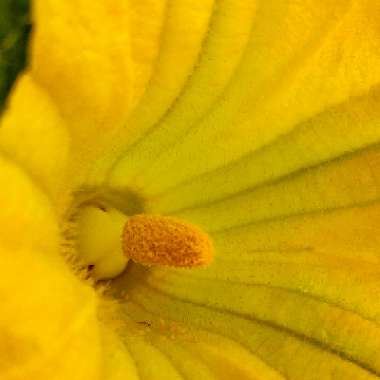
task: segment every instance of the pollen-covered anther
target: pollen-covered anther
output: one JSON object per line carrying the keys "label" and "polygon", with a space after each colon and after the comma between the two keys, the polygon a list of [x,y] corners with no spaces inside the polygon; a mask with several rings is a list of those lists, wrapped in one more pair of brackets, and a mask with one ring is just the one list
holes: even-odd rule
{"label": "pollen-covered anther", "polygon": [[213,245],[208,235],[197,227],[191,224],[174,217],[151,215],[135,215],[126,222],[123,233],[123,250],[125,255],[136,262],[146,265],[162,265],[178,267],[188,267],[205,266],[211,263],[213,256]]}

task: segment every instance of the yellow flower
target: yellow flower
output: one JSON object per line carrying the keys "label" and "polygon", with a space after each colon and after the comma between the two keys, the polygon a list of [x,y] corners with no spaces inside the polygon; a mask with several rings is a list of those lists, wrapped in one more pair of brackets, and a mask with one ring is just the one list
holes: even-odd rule
{"label": "yellow flower", "polygon": [[[33,33],[27,70],[17,79],[0,124],[0,306],[0,376],[1,380],[248,379],[252,380],[373,379],[380,377],[380,148],[380,6],[377,0],[248,1],[244,0],[106,0],[37,0],[33,2]],[[124,222],[123,214],[166,214],[196,225],[213,239],[215,261],[208,268],[186,269],[127,264],[113,235]],[[66,257],[77,242],[67,231],[88,240],[77,253],[102,278],[117,276],[102,293]],[[111,204],[102,217],[92,207]],[[101,246],[112,247],[109,255],[97,256]]]}

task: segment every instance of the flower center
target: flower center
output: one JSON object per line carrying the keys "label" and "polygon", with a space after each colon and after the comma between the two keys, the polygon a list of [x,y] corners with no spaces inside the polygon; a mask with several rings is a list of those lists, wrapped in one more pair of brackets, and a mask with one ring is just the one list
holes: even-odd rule
{"label": "flower center", "polygon": [[95,279],[111,279],[122,273],[130,260],[140,264],[149,266],[154,265],[181,267],[194,267],[205,266],[211,263],[213,256],[213,245],[208,235],[199,228],[187,222],[174,217],[166,216],[142,214],[128,215],[115,207],[111,207],[98,202],[88,202],[79,207],[75,219],[76,241],[77,251],[83,264],[91,268],[91,273]]}

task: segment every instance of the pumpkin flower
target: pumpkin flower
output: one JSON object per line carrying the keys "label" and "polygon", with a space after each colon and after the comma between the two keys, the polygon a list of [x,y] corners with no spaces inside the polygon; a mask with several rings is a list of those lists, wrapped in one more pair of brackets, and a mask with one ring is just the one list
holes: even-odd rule
{"label": "pumpkin flower", "polygon": [[0,378],[4,380],[235,380],[379,379],[380,375],[380,6],[377,0],[313,0],[301,1],[251,0],[34,0],[31,4],[32,30],[28,44],[27,65],[14,82],[2,113],[0,128]]}

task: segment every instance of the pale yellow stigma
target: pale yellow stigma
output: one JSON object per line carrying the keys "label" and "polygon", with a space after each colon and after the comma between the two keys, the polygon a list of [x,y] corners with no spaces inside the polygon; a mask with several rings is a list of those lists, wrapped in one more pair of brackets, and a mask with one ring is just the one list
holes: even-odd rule
{"label": "pale yellow stigma", "polygon": [[162,265],[180,267],[188,267],[205,266],[211,263],[213,256],[213,246],[209,236],[197,227],[174,217],[150,215],[135,215],[126,222],[123,233],[123,251],[126,257],[145,265]]}
{"label": "pale yellow stigma", "polygon": [[82,263],[91,267],[93,277],[97,279],[108,279],[113,278],[122,273],[127,265],[128,260],[123,253],[120,242],[120,238],[124,224],[127,218],[124,214],[115,209],[107,207],[103,208],[95,205],[85,205],[77,212],[75,220],[76,221],[77,247],[79,257]]}

